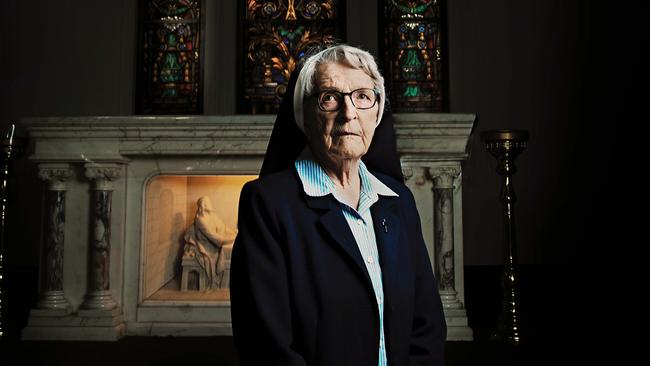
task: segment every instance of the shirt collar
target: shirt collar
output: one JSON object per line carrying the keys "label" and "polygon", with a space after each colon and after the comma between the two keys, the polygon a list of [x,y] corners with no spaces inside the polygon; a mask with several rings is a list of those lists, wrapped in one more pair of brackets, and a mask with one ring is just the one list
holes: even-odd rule
{"label": "shirt collar", "polygon": [[[303,186],[303,189],[308,196],[319,197],[332,194],[336,197],[334,188],[334,184],[331,179],[320,165],[315,160],[309,146],[306,146],[295,162],[295,167]],[[388,187],[371,173],[369,171],[362,160],[359,167],[359,174],[361,182],[361,194],[365,195],[373,201],[378,199],[377,195],[388,196],[399,196],[395,192]]]}

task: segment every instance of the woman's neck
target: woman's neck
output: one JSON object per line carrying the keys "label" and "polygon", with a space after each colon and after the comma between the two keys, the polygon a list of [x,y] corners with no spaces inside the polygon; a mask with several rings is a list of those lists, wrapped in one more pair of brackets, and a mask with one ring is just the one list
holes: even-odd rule
{"label": "woman's neck", "polygon": [[347,159],[334,161],[327,159],[319,159],[319,162],[328,176],[329,176],[334,184],[335,189],[339,197],[349,206],[356,209],[358,206],[360,195],[361,186],[359,174],[360,159]]}
{"label": "woman's neck", "polygon": [[359,162],[358,160],[355,162],[346,162],[333,167],[324,167],[325,171],[332,180],[334,184],[337,188],[346,190],[349,189],[360,189],[359,168]]}

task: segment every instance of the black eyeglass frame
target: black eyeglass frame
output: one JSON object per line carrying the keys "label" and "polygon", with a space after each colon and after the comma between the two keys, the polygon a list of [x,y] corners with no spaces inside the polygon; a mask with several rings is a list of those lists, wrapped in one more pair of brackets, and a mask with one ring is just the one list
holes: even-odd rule
{"label": "black eyeglass frame", "polygon": [[[339,111],[344,103],[341,103],[338,108],[334,110],[330,110],[324,109],[318,96],[322,93],[328,92],[337,94],[341,96],[341,101],[344,101],[345,96],[349,96],[352,104],[356,109],[361,110],[367,110],[373,108],[377,103],[381,96],[380,91],[374,88],[359,88],[348,92],[343,92],[333,89],[329,89],[317,91],[307,96],[309,98],[316,97],[319,108],[320,109],[325,112],[334,112]],[[375,99],[373,104],[369,107],[363,108],[357,107],[351,95],[360,90],[372,90],[375,95]]]}

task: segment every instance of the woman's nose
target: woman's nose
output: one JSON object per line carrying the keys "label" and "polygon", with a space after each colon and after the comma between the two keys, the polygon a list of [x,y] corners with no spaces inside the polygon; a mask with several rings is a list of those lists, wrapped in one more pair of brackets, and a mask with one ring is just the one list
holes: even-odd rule
{"label": "woman's nose", "polygon": [[357,115],[357,109],[352,102],[351,95],[347,95],[343,97],[343,104],[340,111],[343,118],[344,118],[345,122],[355,119]]}

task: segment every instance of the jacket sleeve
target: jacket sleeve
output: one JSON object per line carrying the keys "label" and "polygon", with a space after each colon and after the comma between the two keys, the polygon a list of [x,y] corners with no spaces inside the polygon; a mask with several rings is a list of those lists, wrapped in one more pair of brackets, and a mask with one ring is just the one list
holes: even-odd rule
{"label": "jacket sleeve", "polygon": [[444,347],[446,339],[447,328],[437,283],[434,277],[426,246],[423,238],[421,224],[413,198],[410,194],[410,212],[416,225],[413,242],[415,246],[414,250],[416,270],[416,275],[414,309],[409,357],[411,366],[442,366],[444,362]]}
{"label": "jacket sleeve", "polygon": [[305,361],[292,347],[293,342],[291,309],[287,279],[287,270],[277,223],[279,218],[275,213],[272,206],[260,191],[260,187],[255,181],[244,185],[239,203],[238,234],[233,249],[231,268],[231,310],[234,342],[238,352],[239,359],[241,366],[260,365],[305,366]]}

